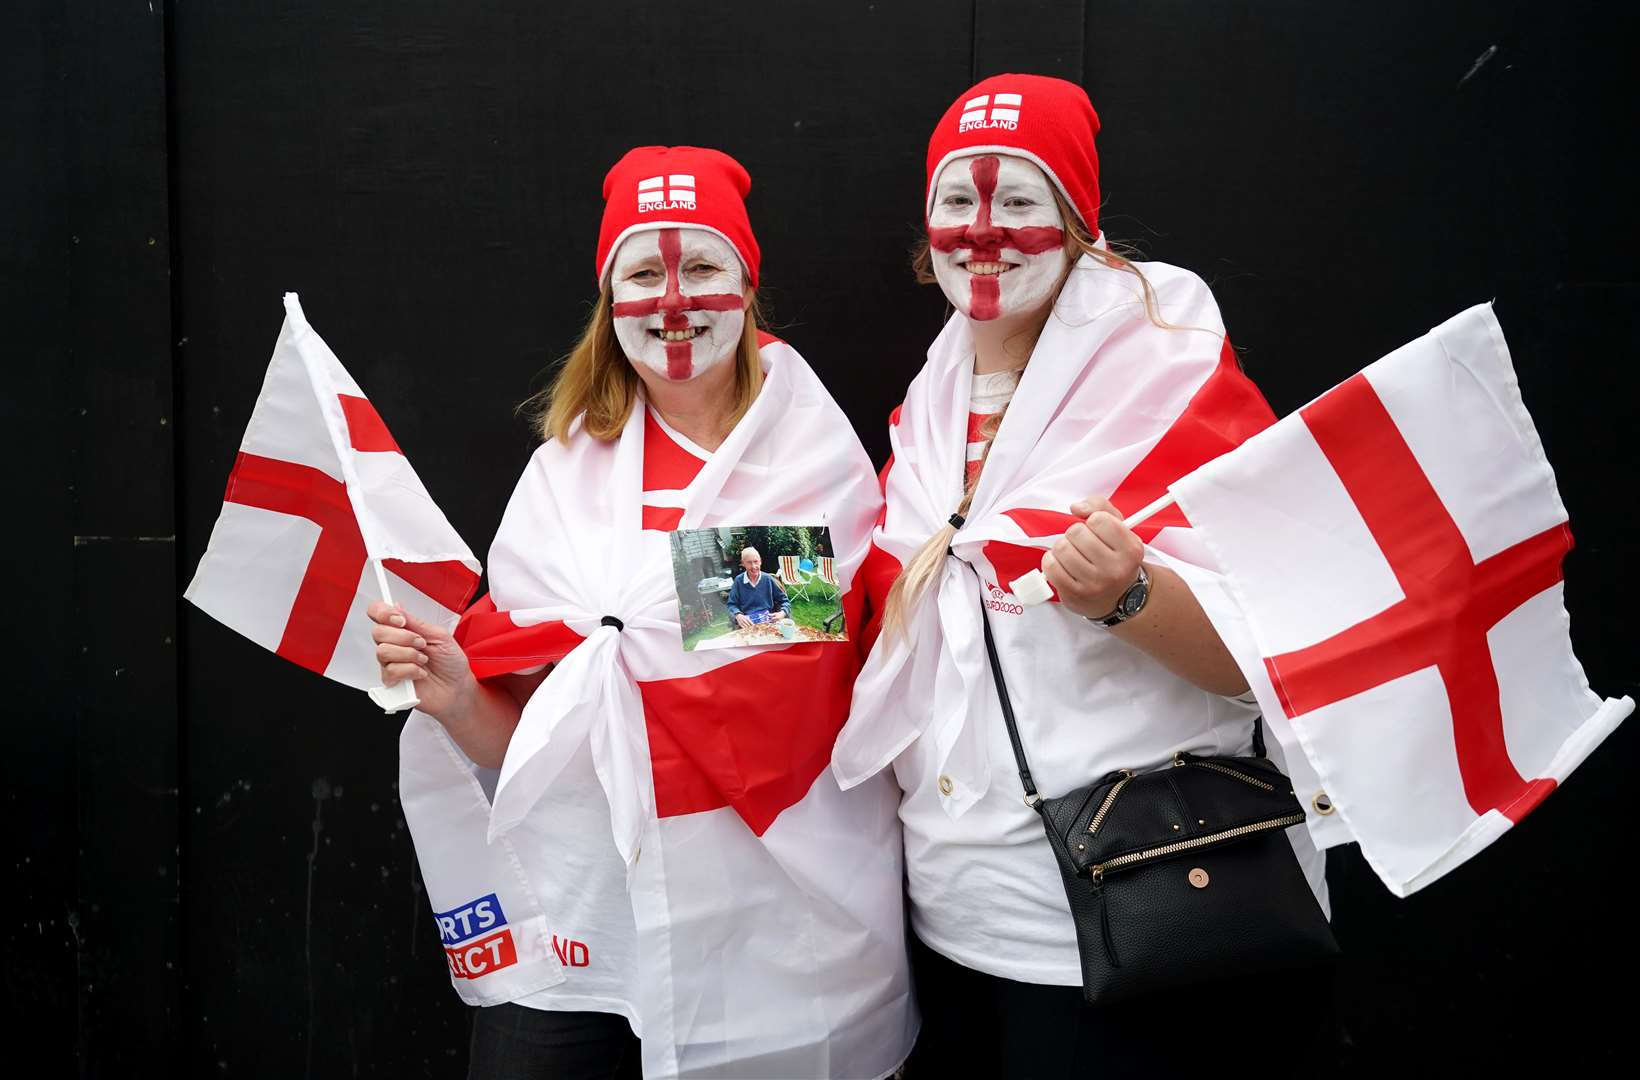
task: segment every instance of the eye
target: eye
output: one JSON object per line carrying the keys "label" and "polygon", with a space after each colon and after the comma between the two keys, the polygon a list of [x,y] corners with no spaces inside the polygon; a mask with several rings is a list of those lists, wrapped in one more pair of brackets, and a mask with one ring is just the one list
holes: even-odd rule
{"label": "eye", "polygon": [[712,263],[701,262],[693,265],[688,268],[689,273],[714,273],[719,272],[721,268]]}
{"label": "eye", "polygon": [[954,207],[964,207],[972,205],[972,201],[968,196],[959,194],[953,194],[947,196],[943,201],[945,206]]}
{"label": "eye", "polygon": [[1025,209],[1033,207],[1037,204],[1032,200],[1028,198],[1020,196],[1007,198],[1004,202],[1004,206],[1011,209]]}
{"label": "eye", "polygon": [[649,284],[659,279],[660,275],[658,271],[646,268],[634,271],[628,276],[628,280],[642,284]]}

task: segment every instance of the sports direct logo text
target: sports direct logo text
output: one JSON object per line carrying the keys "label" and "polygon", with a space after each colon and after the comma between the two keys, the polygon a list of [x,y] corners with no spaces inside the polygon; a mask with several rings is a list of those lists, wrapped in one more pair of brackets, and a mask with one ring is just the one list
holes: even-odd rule
{"label": "sports direct logo text", "polygon": [[450,911],[434,914],[452,976],[463,979],[474,979],[517,963],[516,947],[510,930],[506,928],[506,918],[495,894],[489,894]]}
{"label": "sports direct logo text", "polygon": [[1018,126],[1023,95],[1011,93],[998,93],[993,95],[980,95],[965,102],[963,111],[959,118],[959,133],[985,129],[1015,130]]}
{"label": "sports direct logo text", "polygon": [[637,192],[637,208],[640,213],[668,209],[696,209],[696,177],[692,174],[670,174],[652,177],[639,181]]}

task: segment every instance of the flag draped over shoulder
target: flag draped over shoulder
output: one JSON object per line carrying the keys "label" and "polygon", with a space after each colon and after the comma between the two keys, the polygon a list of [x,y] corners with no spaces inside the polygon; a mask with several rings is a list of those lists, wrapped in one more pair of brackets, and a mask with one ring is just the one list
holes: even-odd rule
{"label": "flag draped over shoulder", "polygon": [[[537,894],[551,894],[561,852],[546,850],[535,808],[575,755],[588,753],[608,804],[610,833],[569,842],[615,849],[623,861],[637,939],[631,988],[646,1075],[879,1076],[903,1062],[916,1028],[904,950],[900,850],[893,784],[845,794],[825,770],[860,660],[853,642],[684,652],[667,531],[676,528],[780,524],[829,526],[852,633],[859,633],[858,573],[881,500],[869,463],[848,422],[801,357],[783,342],[767,338],[760,349],[767,375],[757,400],[722,445],[669,493],[644,497],[646,432],[654,426],[640,400],[617,441],[600,442],[576,428],[568,442],[542,445],[519,482],[490,553],[491,590],[457,632],[481,677],[554,665],[527,703],[494,783],[490,814],[453,825],[407,785],[404,805],[417,843],[468,828],[471,844],[510,844]],[[430,895],[475,896],[490,891],[462,867],[422,858]]]}
{"label": "flag draped over shoulder", "polygon": [[1354,839],[1390,890],[1402,897],[1439,878],[1484,848],[1538,805],[1634,708],[1631,699],[1603,700],[1592,692],[1570,645],[1560,567],[1573,541],[1555,480],[1519,391],[1505,342],[1490,307],[1477,305],[1389,355],[1229,453],[1171,485],[1179,505],[1220,563],[1244,617],[1220,626],[1290,757],[1302,757],[1314,782],[1294,778],[1312,810],[1312,835],[1322,847]]}
{"label": "flag draped over shoulder", "polygon": [[[979,801],[990,785],[991,763],[971,712],[993,692],[984,654],[971,565],[1000,604],[1011,581],[1040,566],[1043,555],[1073,522],[1070,505],[1091,496],[1107,496],[1122,513],[1132,513],[1167,491],[1167,485],[1275,420],[1262,396],[1240,370],[1210,291],[1193,273],[1163,264],[1144,264],[1160,313],[1175,329],[1160,330],[1150,320],[1140,279],[1084,255],[1065,283],[990,448],[969,510],[951,542],[951,553],[926,594],[908,611],[905,637],[878,640],[856,684],[852,716],[834,751],[834,771],[846,785],[876,774],[921,735],[937,739],[939,773],[953,783],[943,807],[955,818]],[[876,529],[866,574],[885,590],[905,562],[946,523],[961,499],[966,466],[973,344],[967,319],[950,319],[890,422],[892,460],[885,472],[886,514]],[[1155,557],[1180,570],[1206,607],[1223,598],[1212,582],[1212,562],[1176,509],[1156,516],[1137,531]]]}
{"label": "flag draped over shoulder", "polygon": [[450,628],[476,591],[481,566],[434,503],[375,408],[306,319],[296,295],[285,294],[286,316],[226,488],[223,508],[185,597],[207,614],[282,657],[350,686],[366,690],[381,682],[365,608],[380,595],[371,561],[378,561],[393,583],[393,598],[418,617]]}

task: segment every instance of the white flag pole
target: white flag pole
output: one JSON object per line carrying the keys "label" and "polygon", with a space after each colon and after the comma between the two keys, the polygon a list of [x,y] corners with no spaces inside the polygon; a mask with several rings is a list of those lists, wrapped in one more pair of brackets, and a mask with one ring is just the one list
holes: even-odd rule
{"label": "white flag pole", "polygon": [[[1032,606],[1045,602],[1053,596],[1053,591],[1041,569],[1034,569],[1009,583],[1009,590],[1023,605]],[[1130,529],[1174,504],[1175,500],[1172,494],[1168,493],[1125,519],[1122,524]]]}
{"label": "white flag pole", "polygon": [[1169,492],[1122,521],[1124,526],[1131,529],[1158,513],[1175,504],[1175,497]]}
{"label": "white flag pole", "polygon": [[[420,703],[413,681],[407,678],[392,686],[380,686],[369,689],[367,693],[371,700],[389,714],[417,707]],[[370,562],[374,570],[382,601],[391,606],[393,602],[387,578],[380,559],[371,558]]]}

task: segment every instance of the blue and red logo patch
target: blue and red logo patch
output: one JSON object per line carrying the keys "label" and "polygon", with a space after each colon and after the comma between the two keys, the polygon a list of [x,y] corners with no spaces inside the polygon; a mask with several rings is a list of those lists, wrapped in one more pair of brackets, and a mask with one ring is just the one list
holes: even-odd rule
{"label": "blue and red logo patch", "polygon": [[474,979],[517,963],[516,946],[497,896],[492,893],[449,911],[434,913],[452,976],[463,979]]}

